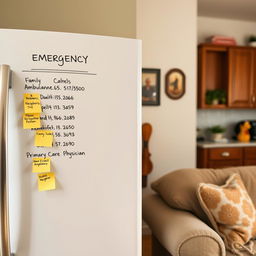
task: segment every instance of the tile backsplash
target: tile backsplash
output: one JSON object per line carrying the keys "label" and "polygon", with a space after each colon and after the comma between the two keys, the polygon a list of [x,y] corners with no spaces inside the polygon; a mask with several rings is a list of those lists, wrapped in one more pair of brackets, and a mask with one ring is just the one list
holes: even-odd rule
{"label": "tile backsplash", "polygon": [[245,109],[241,110],[242,109],[232,110],[215,110],[209,109],[211,110],[198,110],[197,113],[197,128],[199,128],[203,131],[200,133],[206,136],[206,138],[209,138],[209,132],[207,132],[207,128],[217,125],[225,126],[226,130],[225,135],[227,139],[231,139],[235,134],[234,129],[235,125],[240,121],[245,120],[256,120],[256,110]]}

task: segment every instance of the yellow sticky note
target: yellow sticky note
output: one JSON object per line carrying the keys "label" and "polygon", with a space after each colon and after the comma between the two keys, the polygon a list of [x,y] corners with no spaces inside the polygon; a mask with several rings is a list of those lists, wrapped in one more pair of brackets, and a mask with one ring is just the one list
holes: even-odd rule
{"label": "yellow sticky note", "polygon": [[50,159],[49,157],[47,158],[33,158],[32,171],[33,172],[50,172]]}
{"label": "yellow sticky note", "polygon": [[42,111],[40,98],[40,94],[30,94],[26,93],[25,95],[24,93],[24,112],[27,113],[41,113]]}
{"label": "yellow sticky note", "polygon": [[38,113],[39,114],[35,113],[37,114],[23,114],[23,129],[39,128],[41,127],[40,114]]}
{"label": "yellow sticky note", "polygon": [[55,176],[53,172],[47,172],[49,173],[38,174],[38,190],[41,191],[53,190],[56,189]]}
{"label": "yellow sticky note", "polygon": [[52,147],[53,141],[53,132],[48,130],[38,130],[36,131],[35,140],[35,146],[40,147]]}

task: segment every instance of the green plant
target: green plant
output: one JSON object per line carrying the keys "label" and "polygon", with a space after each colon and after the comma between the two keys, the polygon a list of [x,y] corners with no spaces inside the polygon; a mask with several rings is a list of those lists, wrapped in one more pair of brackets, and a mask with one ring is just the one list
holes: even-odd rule
{"label": "green plant", "polygon": [[227,130],[225,128],[219,125],[215,125],[217,126],[210,127],[209,130],[210,132],[215,134],[218,133],[223,133]]}
{"label": "green plant", "polygon": [[210,105],[214,103],[213,102],[214,100],[218,100],[218,103],[221,104],[225,104],[226,102],[226,93],[225,91],[220,89],[215,89],[217,90],[208,90],[206,93],[206,104]]}
{"label": "green plant", "polygon": [[255,35],[251,35],[248,40],[250,42],[255,42],[256,40],[256,36]]}

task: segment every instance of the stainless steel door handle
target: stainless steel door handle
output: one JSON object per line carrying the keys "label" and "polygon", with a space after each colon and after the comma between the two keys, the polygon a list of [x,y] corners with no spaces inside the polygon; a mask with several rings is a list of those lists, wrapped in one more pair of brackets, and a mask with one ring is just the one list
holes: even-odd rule
{"label": "stainless steel door handle", "polygon": [[11,256],[10,242],[9,221],[9,205],[8,176],[7,146],[8,126],[8,105],[9,89],[10,67],[7,65],[0,65],[0,138],[1,142],[0,147],[0,163],[1,167],[0,172],[0,256]]}

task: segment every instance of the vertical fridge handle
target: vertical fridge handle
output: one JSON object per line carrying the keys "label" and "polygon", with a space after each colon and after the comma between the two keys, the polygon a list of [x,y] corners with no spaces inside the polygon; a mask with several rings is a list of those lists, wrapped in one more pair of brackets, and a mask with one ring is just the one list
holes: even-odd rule
{"label": "vertical fridge handle", "polygon": [[0,138],[1,142],[0,147],[0,163],[1,167],[0,172],[0,256],[11,256],[10,242],[9,219],[9,207],[8,176],[7,146],[8,124],[8,107],[9,89],[10,67],[7,65],[0,65]]}

